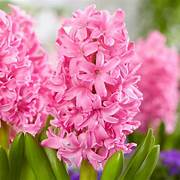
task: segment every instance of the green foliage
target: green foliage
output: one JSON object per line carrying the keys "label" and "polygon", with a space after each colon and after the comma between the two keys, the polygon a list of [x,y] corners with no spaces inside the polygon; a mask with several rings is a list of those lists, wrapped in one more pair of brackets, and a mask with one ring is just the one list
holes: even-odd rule
{"label": "green foliage", "polygon": [[97,173],[92,166],[87,160],[83,160],[81,164],[80,171],[80,180],[96,180],[97,178]]}
{"label": "green foliage", "polygon": [[8,4],[12,3],[11,2],[10,0],[0,0],[0,10],[8,11],[9,9]]}
{"label": "green foliage", "polygon": [[[166,133],[166,127],[164,123],[162,121],[158,128],[155,135],[156,143],[160,145],[162,151],[167,150],[175,149],[179,149],[180,150],[180,130],[180,119],[178,118],[174,132],[170,134]],[[154,180],[161,180],[159,179],[168,180],[175,180],[180,179],[180,177],[176,175],[176,176],[169,175],[168,170],[161,161],[159,161],[152,175],[151,179]],[[134,142],[138,143],[138,142],[142,141],[142,136],[143,138],[144,134],[139,132],[135,132],[128,138]],[[179,112],[178,113],[179,115]]]}
{"label": "green foliage", "polygon": [[180,130],[179,132],[180,126],[180,121],[178,118],[175,129],[173,133],[169,134],[165,132],[165,125],[162,121],[158,129],[158,133],[156,135],[157,143],[161,145],[161,150],[178,149],[180,149],[180,142],[179,144],[180,138]]}
{"label": "green foliage", "polygon": [[123,169],[124,160],[124,156],[122,151],[120,151],[115,153],[114,153],[109,159],[105,165],[103,171],[102,175],[101,180],[117,179],[121,174]]}
{"label": "green foliage", "polygon": [[56,179],[54,174],[50,165],[50,163],[43,149],[36,140],[34,137],[29,134],[25,134],[25,155],[28,163],[32,169],[35,174],[35,175],[37,178],[37,180],[54,180]]}
{"label": "green foliage", "polygon": [[[159,157],[159,153],[158,149],[154,144],[155,139],[154,138],[152,130],[150,129],[147,134],[144,140],[141,145],[139,145],[136,151],[132,157],[130,158],[129,162],[126,167],[123,174],[122,173],[122,178],[119,178],[119,180],[124,180],[133,179],[136,177],[136,173],[138,173],[140,177],[143,176],[139,173],[140,169],[146,169],[147,171],[147,173],[143,175],[147,177],[145,178],[148,179],[152,173],[155,167],[157,161]],[[154,164],[150,164],[150,166],[147,165],[150,160],[155,162]],[[151,171],[148,171],[149,168],[151,168]],[[154,149],[155,147],[156,151],[152,149]]]}
{"label": "green foliage", "polygon": [[52,149],[46,148],[44,148],[46,154],[50,162],[51,167],[57,180],[68,180],[70,179],[67,172],[66,168],[63,162],[64,161],[61,161],[57,158],[56,151]]}
{"label": "green foliage", "polygon": [[[162,121],[157,129],[155,135],[156,143],[160,145],[161,150],[179,149],[180,149],[180,142],[179,144],[180,138],[180,121],[178,118],[175,128],[176,129],[172,132],[174,133],[166,133],[166,128],[164,123]],[[138,131],[136,131],[128,137],[128,140],[134,142],[138,144],[141,142],[142,142],[144,135],[145,134]]]}
{"label": "green foliage", "polygon": [[[29,134],[25,134],[25,135],[21,133],[16,136],[13,142],[10,147],[8,157],[4,148],[0,148],[0,179],[11,180],[69,180],[70,178],[68,174],[65,166],[63,162],[58,160],[55,151],[51,149],[42,147],[39,144],[36,138]],[[125,180],[134,179],[138,176],[138,180],[144,180],[148,179],[151,175],[155,167],[158,160],[159,154],[159,146],[154,144],[154,137],[151,129],[143,141],[138,147],[134,154],[130,157],[126,157],[125,160],[122,151],[117,152],[112,155],[105,164],[101,179],[102,180]],[[81,165],[80,172],[80,180],[97,180],[97,173],[92,166],[87,160],[83,160]],[[129,163],[125,165],[124,161]]]}
{"label": "green foliage", "polygon": [[130,160],[128,165],[123,175],[124,177],[124,179],[130,179],[128,178],[133,177],[136,172],[140,167],[147,155],[150,150],[154,144],[154,139],[153,135],[152,130],[149,130],[149,131],[144,141],[141,146],[139,146],[137,150],[133,156]]}
{"label": "green foliage", "polygon": [[166,129],[164,128],[166,128],[164,123],[162,122],[161,122],[158,129],[157,133],[156,138],[157,143],[160,144],[162,150],[163,149],[164,149],[167,136],[165,131]]}
{"label": "green foliage", "polygon": [[157,146],[154,146],[148,154],[146,158],[139,169],[135,175],[136,178],[140,180],[142,180],[149,179],[155,168],[159,157],[160,149],[159,145],[155,145]]}
{"label": "green foliage", "polygon": [[8,175],[9,177],[9,164],[7,155],[5,150],[1,147],[0,148],[0,178],[1,180],[5,180],[9,178]]}
{"label": "green foliage", "polygon": [[9,137],[8,136],[9,132],[9,128],[5,122],[1,121],[0,124],[1,122],[0,133],[0,144],[4,149],[8,149],[8,144],[9,146],[8,141]]}
{"label": "green foliage", "polygon": [[112,180],[137,180],[135,179],[141,180],[145,180],[149,179],[151,175],[154,170],[159,158],[159,155],[160,149],[159,145],[154,145],[155,141],[153,133],[151,129],[150,129],[147,134],[145,138],[140,142],[142,142],[137,148],[137,149],[131,157],[129,157],[125,158],[125,162],[129,161],[126,165],[122,162],[124,162],[124,158],[122,152],[116,153],[110,158],[109,159],[106,163],[103,171],[101,180],[111,179]]}
{"label": "green foliage", "polygon": [[165,34],[168,38],[168,42],[171,44],[179,44],[180,36],[180,30],[179,32],[180,24],[180,1],[178,0],[141,0],[139,12],[139,20],[141,23],[140,31],[140,35],[148,35],[146,34],[153,30],[158,30]]}
{"label": "green foliage", "polygon": [[161,165],[161,163],[159,162],[154,171],[151,177],[152,180],[161,180],[161,179],[165,180],[169,180],[172,178],[169,177],[167,168]]}
{"label": "green foliage", "polygon": [[26,159],[24,159],[23,166],[21,170],[21,173],[20,180],[37,180],[36,176],[32,169],[28,163]]}
{"label": "green foliage", "polygon": [[14,140],[9,151],[9,158],[10,174],[9,172],[10,176],[10,179],[15,180],[19,180],[21,175],[21,170],[23,166],[24,158],[24,134],[18,134]]}

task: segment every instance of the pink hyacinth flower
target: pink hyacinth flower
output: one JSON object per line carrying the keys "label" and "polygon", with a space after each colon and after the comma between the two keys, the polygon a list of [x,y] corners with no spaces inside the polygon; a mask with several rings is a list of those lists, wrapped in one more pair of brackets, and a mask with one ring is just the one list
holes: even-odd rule
{"label": "pink hyacinth flower", "polygon": [[166,40],[164,36],[158,32],[154,32],[150,33],[146,40],[141,40],[137,42],[137,63],[142,63],[141,69],[140,67],[139,72],[142,78],[139,84],[139,89],[143,92],[144,98],[140,110],[142,111],[135,117],[142,122],[141,130],[146,130],[149,126],[156,129],[159,125],[162,120],[165,124],[167,132],[172,132],[175,126],[176,122],[176,112],[178,101],[178,56],[177,52],[173,49],[168,48],[166,45]]}
{"label": "pink hyacinth flower", "polygon": [[127,135],[133,132],[140,125],[139,121],[133,120],[139,109],[142,98],[142,94],[138,89],[137,84],[139,77],[136,73],[137,68],[133,67],[132,55],[134,54],[134,46],[129,40],[124,21],[124,14],[122,10],[118,10],[112,15],[106,11],[98,11],[95,6],[90,6],[83,10],[79,10],[74,13],[72,18],[65,20],[64,24],[60,27],[57,39],[58,50],[58,66],[56,71],[47,84],[47,86],[51,92],[49,103],[46,110],[56,118],[50,122],[51,125],[47,132],[47,139],[43,140],[42,145],[52,148],[57,150],[58,157],[68,163],[75,165],[79,167],[83,159],[87,159],[96,169],[101,168],[109,157],[116,151],[122,150],[126,153],[130,152],[132,147],[136,145],[133,143],[127,143],[126,139]]}
{"label": "pink hyacinth flower", "polygon": [[33,24],[30,17],[26,15],[23,11],[14,6],[11,6],[12,11],[8,14],[0,10],[0,119],[4,121],[10,125],[14,131],[19,132],[19,131],[28,132],[34,135],[39,132],[44,124],[47,114],[45,111],[45,107],[46,101],[43,97],[42,94],[44,87],[43,81],[45,81],[48,75],[46,71],[48,72],[46,62],[46,55],[39,42],[34,32],[33,28]]}

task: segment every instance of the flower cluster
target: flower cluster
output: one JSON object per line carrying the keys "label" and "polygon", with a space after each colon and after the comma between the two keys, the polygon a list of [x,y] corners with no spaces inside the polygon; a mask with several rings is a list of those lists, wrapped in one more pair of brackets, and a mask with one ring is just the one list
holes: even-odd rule
{"label": "flower cluster", "polygon": [[156,129],[160,122],[160,121],[164,121],[168,132],[172,132],[174,128],[176,120],[176,110],[178,102],[178,56],[175,50],[168,48],[165,43],[166,41],[164,36],[158,32],[152,32],[146,40],[140,40],[137,44],[137,56],[138,54],[137,62],[142,64],[141,68],[139,69],[139,73],[142,78],[139,84],[139,87],[143,94],[143,101],[141,106],[140,111],[136,118],[142,122],[142,129],[146,129],[150,126]]}
{"label": "flower cluster", "polygon": [[89,6],[83,11],[79,10],[74,13],[72,18],[65,21],[59,31],[57,41],[59,51],[58,66],[56,71],[51,79],[46,85],[51,91],[52,95],[49,102],[48,111],[56,118],[50,122],[51,125],[48,130],[47,137],[42,143],[45,146],[56,149],[58,157],[66,162],[80,166],[82,159],[87,159],[96,169],[101,168],[109,156],[116,151],[122,150],[126,153],[131,151],[131,149],[135,144],[126,142],[126,136],[134,131],[140,125],[139,121],[132,120],[139,110],[142,98],[142,94],[138,89],[136,85],[140,78],[136,73],[137,68],[132,65],[132,56],[134,53],[134,48],[133,43],[129,42],[128,36],[124,21],[124,11],[118,10],[112,15],[106,11],[100,11],[96,10],[95,6]]}
{"label": "flower cluster", "polygon": [[42,96],[40,93],[41,85],[42,81],[46,78],[43,72],[47,71],[46,62],[46,55],[39,43],[33,30],[33,24],[30,18],[22,11],[17,8],[18,7],[11,6],[12,11],[8,14],[0,10],[0,119],[6,122],[11,125],[16,132],[21,131],[28,132],[32,134],[36,134],[40,129],[44,122],[45,118],[44,108],[44,104]]}

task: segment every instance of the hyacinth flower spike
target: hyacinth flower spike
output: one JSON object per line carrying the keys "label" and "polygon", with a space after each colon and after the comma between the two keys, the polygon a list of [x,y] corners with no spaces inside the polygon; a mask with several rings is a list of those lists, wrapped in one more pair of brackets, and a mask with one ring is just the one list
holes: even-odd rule
{"label": "hyacinth flower spike", "polygon": [[[49,89],[52,93],[51,100],[48,105],[48,112],[56,118],[51,121],[47,133],[47,138],[42,141],[42,145],[57,150],[57,155],[60,160],[64,160],[68,164],[80,167],[82,162],[86,161],[91,164],[94,169],[101,169],[109,157],[114,153],[121,150],[128,154],[135,145],[134,143],[126,143],[126,136],[139,127],[140,123],[133,118],[139,110],[142,98],[142,94],[138,89],[137,84],[139,77],[136,72],[132,73],[131,58],[130,54],[132,55],[134,51],[134,47],[129,40],[124,21],[124,11],[118,10],[112,15],[106,11],[98,11],[95,6],[89,6],[83,11],[79,10],[74,13],[72,18],[65,21],[60,28],[57,39],[58,50],[59,56],[58,60],[59,64],[57,69],[48,83]],[[56,87],[62,87],[59,92],[52,86],[56,84]],[[83,37],[78,33],[83,30]],[[57,79],[61,81],[58,86]]]}

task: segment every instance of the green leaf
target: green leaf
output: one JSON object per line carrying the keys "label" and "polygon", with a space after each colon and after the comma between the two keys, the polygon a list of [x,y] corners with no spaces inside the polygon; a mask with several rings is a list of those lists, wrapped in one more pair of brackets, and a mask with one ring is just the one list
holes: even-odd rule
{"label": "green leaf", "polygon": [[0,148],[0,180],[7,180],[8,179],[9,171],[9,164],[7,155],[5,150],[1,147]]}
{"label": "green leaf", "polygon": [[0,128],[0,144],[6,151],[9,147],[9,127],[5,122],[0,120],[1,125]]}
{"label": "green leaf", "polygon": [[[68,174],[64,163],[57,158],[57,155],[55,150],[49,148],[45,148],[45,147],[43,148],[47,156],[49,161],[54,174],[57,180],[69,180],[70,178]],[[40,133],[38,138],[40,142],[41,141],[47,138],[46,133],[47,130],[49,126],[50,122],[53,118],[51,115],[49,115],[46,121],[46,124],[42,131]]]}
{"label": "green leaf", "polygon": [[41,147],[33,136],[29,134],[26,134],[25,137],[25,154],[27,161],[29,165],[32,169],[36,176],[37,180],[54,180],[56,179],[54,175],[48,159],[42,147]]}
{"label": "green leaf", "polygon": [[25,161],[24,161],[21,173],[21,177],[20,180],[37,180],[37,179],[32,169],[28,164],[26,158]]}
{"label": "green leaf", "polygon": [[157,143],[160,144],[161,149],[164,149],[165,141],[166,143],[166,138],[165,125],[163,121],[162,121],[159,126],[157,136],[156,140],[157,138]]}
{"label": "green leaf", "polygon": [[160,146],[159,145],[155,145],[149,153],[141,166],[137,172],[135,176],[135,179],[141,180],[145,180],[149,179],[155,168],[157,164],[159,157],[160,150]]}
{"label": "green leaf", "polygon": [[83,160],[81,164],[80,171],[80,180],[97,180],[97,173],[92,166],[87,160]]}
{"label": "green leaf", "polygon": [[56,151],[52,149],[46,148],[44,148],[46,154],[50,162],[51,166],[52,169],[55,175],[57,180],[70,180],[70,178],[68,174],[65,166],[63,162],[64,161],[61,161],[57,158]]}
{"label": "green leaf", "polygon": [[9,158],[10,174],[10,179],[13,180],[19,180],[20,178],[21,170],[23,165],[24,159],[24,134],[20,133],[22,134],[18,134],[15,138],[12,144],[11,145],[9,153]]}
{"label": "green leaf", "polygon": [[50,121],[54,119],[54,117],[50,115],[49,115],[46,120],[45,126],[43,127],[38,135],[36,135],[36,138],[40,141],[41,141],[47,137],[46,134],[46,132],[48,128],[50,125]]}
{"label": "green leaf", "polygon": [[133,134],[128,135],[127,139],[128,137],[128,142],[133,142],[137,144],[140,144],[144,139],[144,134],[140,132],[136,131],[132,133]]}
{"label": "green leaf", "polygon": [[155,139],[154,138],[153,134],[152,129],[150,129],[147,134],[145,138],[145,139],[142,144],[138,146],[138,148],[134,154],[131,158],[123,174],[123,178],[121,179],[128,180],[132,179],[132,176],[133,178],[136,172],[139,168],[143,162],[149,152],[154,144]]}
{"label": "green leaf", "polygon": [[103,170],[101,180],[116,180],[120,175],[123,169],[124,159],[123,152],[121,151],[114,153],[108,160],[105,165]]}

